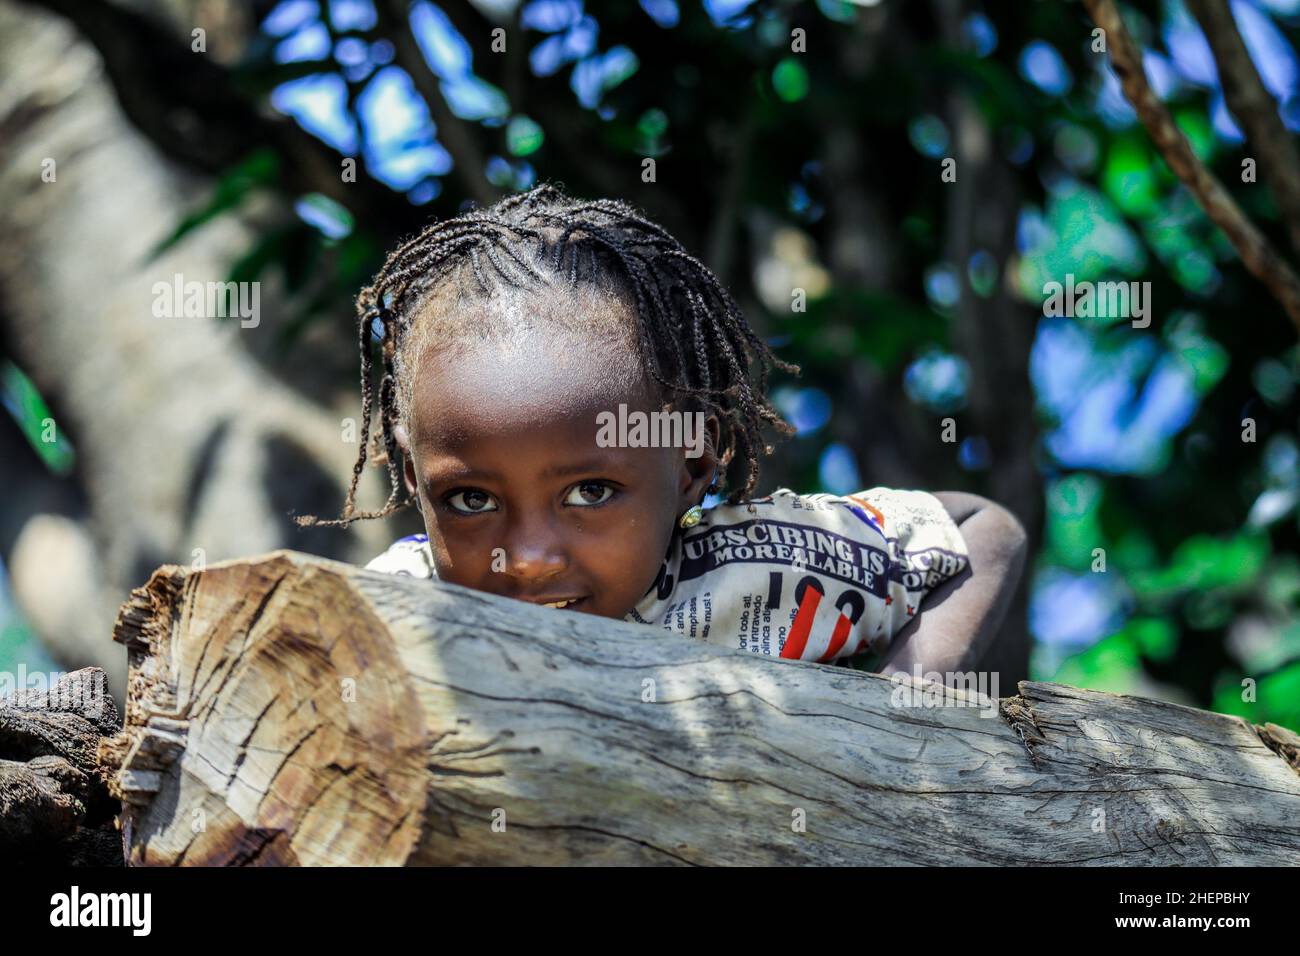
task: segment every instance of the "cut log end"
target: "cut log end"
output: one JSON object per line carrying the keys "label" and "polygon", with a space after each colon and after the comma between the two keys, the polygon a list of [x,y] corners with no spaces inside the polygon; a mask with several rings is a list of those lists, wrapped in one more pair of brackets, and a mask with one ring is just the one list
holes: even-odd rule
{"label": "cut log end", "polygon": [[404,862],[417,839],[423,804],[423,716],[386,630],[356,594],[340,584],[332,562],[300,563],[284,552],[260,561],[219,565],[203,572],[164,567],[124,605],[114,637],[128,647],[130,699],[123,733],[100,747],[101,760],[111,769],[132,839],[131,862],[162,865],[264,862],[383,864]]}

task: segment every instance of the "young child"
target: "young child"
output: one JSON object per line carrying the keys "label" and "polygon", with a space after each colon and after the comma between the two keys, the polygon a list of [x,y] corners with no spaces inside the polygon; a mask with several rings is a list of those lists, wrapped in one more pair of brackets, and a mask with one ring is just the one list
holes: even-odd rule
{"label": "young child", "polygon": [[[394,252],[358,301],[363,403],[361,447],[341,519],[299,518],[300,523],[340,525],[388,515],[410,502],[422,512],[426,533],[402,539],[367,567],[442,580],[531,603],[644,624],[747,652],[825,663],[868,652],[882,672],[970,669],[985,649],[1005,611],[1023,562],[1024,533],[1007,511],[977,496],[875,488],[852,495],[798,495],[784,488],[756,499],[763,424],[791,433],[765,395],[770,367],[799,371],[770,354],[715,276],[666,232],[623,201],[582,201],[546,184],[430,227]],[[392,492],[378,512],[356,512],[355,495],[367,454],[375,395]],[[375,385],[371,336],[379,338],[383,373]],[[726,495],[722,504],[702,509],[707,492]],[[670,428],[627,427],[628,421],[670,423]]]}

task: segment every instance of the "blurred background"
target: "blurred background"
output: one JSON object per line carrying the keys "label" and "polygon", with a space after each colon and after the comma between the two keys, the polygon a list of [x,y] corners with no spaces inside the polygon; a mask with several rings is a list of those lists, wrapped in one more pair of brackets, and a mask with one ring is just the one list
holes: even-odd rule
{"label": "blurred background", "polygon": [[[1300,728],[1299,396],[1296,330],[1162,161],[1123,96],[1082,5],[1057,1],[489,0],[434,3],[423,0],[0,0],[0,604],[0,672],[105,665],[121,700],[126,655],[108,640],[118,605],[162,563],[193,565],[285,546],[361,563],[418,526],[416,516],[344,530],[295,528],[290,513],[337,514],[356,451],[357,367],[352,299],[395,242],[429,222],[548,179],[583,197],[624,197],[665,225],[727,282],[761,334],[805,374],[775,381],[776,402],[800,430],[767,464],[762,489],[849,492],[876,485],[977,492],[1008,506],[1031,533],[1031,560],[999,648],[982,666],[1001,669],[1003,696],[1023,677],[1156,697]],[[1262,231],[1282,247],[1287,233],[1266,184],[1242,182],[1243,137],[1226,105],[1214,58],[1196,21],[1178,0],[1124,5],[1150,82],[1192,144]],[[1289,130],[1300,129],[1300,0],[1239,0],[1230,6],[1254,64]],[[1045,315],[1044,283],[1073,279],[1151,282],[1151,324]],[[261,320],[154,317],[152,285],[179,274],[191,281],[259,281]],[[362,501],[382,502],[385,482],[372,474]]]}

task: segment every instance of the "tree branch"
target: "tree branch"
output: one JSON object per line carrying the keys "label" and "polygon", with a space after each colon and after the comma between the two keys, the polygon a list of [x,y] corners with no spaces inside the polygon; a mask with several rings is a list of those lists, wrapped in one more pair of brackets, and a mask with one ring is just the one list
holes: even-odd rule
{"label": "tree branch", "polygon": [[[1300,843],[1293,819],[1300,786],[1294,762],[1300,738],[1285,728],[1159,701],[1026,681],[1003,696],[996,675],[952,675],[954,685],[781,660],[634,624],[529,605],[453,585],[376,572],[284,551],[195,570],[164,566],[123,605],[113,638],[127,647],[133,681],[124,731],[99,743],[98,758],[118,797],[132,865],[803,865],[920,864],[1267,865],[1294,862]],[[1124,824],[1100,832],[1077,823],[1098,808]],[[191,827],[195,806],[204,807],[207,827]]]}
{"label": "tree branch", "polygon": [[1109,54],[1124,93],[1159,151],[1174,173],[1187,187],[1207,215],[1223,231],[1238,253],[1247,269],[1265,284],[1300,332],[1300,279],[1267,239],[1245,215],[1223,186],[1195,156],[1188,141],[1146,81],[1139,49],[1127,30],[1113,0],[1082,0],[1095,23],[1106,33]]}
{"label": "tree branch", "polygon": [[486,158],[471,126],[453,113],[442,94],[438,80],[425,60],[410,24],[408,0],[383,0],[375,6],[381,28],[393,41],[396,61],[410,76],[417,91],[426,104],[434,121],[438,138],[453,157],[454,173],[467,196],[485,207],[494,204],[501,195],[486,178]]}
{"label": "tree branch", "polygon": [[1274,194],[1294,251],[1300,255],[1300,152],[1280,116],[1277,103],[1265,87],[1243,41],[1226,0],[1188,0],[1188,6],[1200,24],[1214,55],[1228,107],[1241,126],[1254,150],[1259,154],[1259,165]]}

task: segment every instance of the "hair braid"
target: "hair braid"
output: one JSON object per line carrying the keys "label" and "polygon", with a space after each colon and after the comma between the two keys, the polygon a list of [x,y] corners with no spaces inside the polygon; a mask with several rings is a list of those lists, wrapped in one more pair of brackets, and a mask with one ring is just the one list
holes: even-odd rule
{"label": "hair braid", "polygon": [[[625,299],[636,310],[635,337],[646,372],[670,401],[696,405],[719,418],[718,481],[733,503],[752,495],[760,476],[759,457],[771,451],[761,435],[765,423],[784,435],[794,432],[765,396],[771,368],[797,374],[800,369],[777,358],[751,328],[734,299],[714,274],[664,229],[627,202],[613,199],[574,200],[555,184],[545,183],[451,219],[431,224],[390,252],[371,284],[357,298],[358,343],[361,354],[362,425],[360,446],[340,519],[298,516],[299,525],[345,526],[356,520],[387,516],[407,504],[395,428],[406,412],[413,375],[430,324],[423,307],[441,290],[490,298],[498,287],[529,289],[542,282],[592,283]],[[390,494],[382,509],[357,512],[356,495],[367,458],[376,403],[382,457],[389,473]],[[460,331],[452,314],[439,318],[454,336]],[[378,337],[381,368],[377,383],[373,357]]]}

